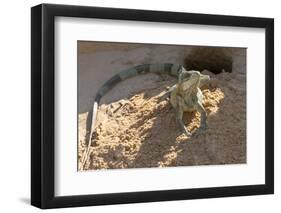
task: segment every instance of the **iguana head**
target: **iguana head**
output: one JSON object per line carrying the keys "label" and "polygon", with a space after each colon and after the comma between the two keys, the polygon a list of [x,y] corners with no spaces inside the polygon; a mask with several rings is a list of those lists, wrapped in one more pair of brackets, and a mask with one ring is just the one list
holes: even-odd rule
{"label": "iguana head", "polygon": [[183,67],[181,67],[178,74],[178,84],[182,85],[184,90],[185,90],[192,87],[200,87],[204,85],[205,84],[210,80],[210,77],[207,75],[202,74],[198,71],[193,71],[195,70],[188,71]]}

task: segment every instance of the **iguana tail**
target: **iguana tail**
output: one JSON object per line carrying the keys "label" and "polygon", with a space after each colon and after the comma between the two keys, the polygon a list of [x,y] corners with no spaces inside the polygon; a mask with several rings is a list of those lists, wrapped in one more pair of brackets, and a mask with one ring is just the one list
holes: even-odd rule
{"label": "iguana tail", "polygon": [[162,64],[146,64],[133,67],[122,71],[115,75],[103,84],[103,85],[98,91],[95,97],[92,109],[88,116],[92,116],[91,121],[90,119],[89,129],[87,129],[87,134],[86,141],[88,141],[87,148],[84,153],[82,157],[82,164],[80,170],[83,169],[88,157],[91,145],[91,139],[95,129],[95,125],[97,114],[98,107],[100,99],[110,90],[120,82],[126,79],[142,74],[151,73],[164,74],[168,74],[172,76],[178,77],[179,70],[183,66],[179,64],[164,63]]}

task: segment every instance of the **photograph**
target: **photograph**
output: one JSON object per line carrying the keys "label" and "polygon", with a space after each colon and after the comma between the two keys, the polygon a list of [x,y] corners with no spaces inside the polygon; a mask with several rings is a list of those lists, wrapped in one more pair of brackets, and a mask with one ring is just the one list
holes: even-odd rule
{"label": "photograph", "polygon": [[[205,11],[180,10],[156,7],[142,8],[53,4],[43,3],[31,7],[31,66],[30,73],[31,103],[30,198],[30,204],[42,209],[185,200],[274,194],[274,18],[264,17],[259,14],[252,14],[250,9],[245,13],[211,12],[212,4],[208,5]],[[248,202],[247,209],[251,209],[257,202]],[[220,208],[224,210],[230,205],[226,204]],[[273,205],[264,205],[265,209]]]}
{"label": "photograph", "polygon": [[117,169],[152,168],[190,166],[206,166],[238,164],[247,164],[246,100],[247,52],[247,47],[204,46],[164,44],[136,43],[77,40],[77,77],[78,89],[77,123],[78,128],[77,145],[77,171]]}

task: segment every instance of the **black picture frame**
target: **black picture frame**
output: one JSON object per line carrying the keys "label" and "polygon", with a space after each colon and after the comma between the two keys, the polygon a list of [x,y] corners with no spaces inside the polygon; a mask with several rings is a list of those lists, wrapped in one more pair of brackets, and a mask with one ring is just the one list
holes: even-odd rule
{"label": "black picture frame", "polygon": [[[270,194],[274,193],[274,19],[264,18],[200,14],[172,12],[108,8],[96,7],[42,4],[31,8],[31,204],[43,209],[50,208],[71,207],[97,205],[129,203],[162,201],[205,198],[215,198],[220,197]],[[265,184],[257,185],[235,186],[216,187],[210,188],[185,189],[121,193],[63,196],[57,197],[54,195],[55,183],[54,159],[55,139],[54,135],[55,131],[55,87],[54,83],[55,73],[54,62],[55,58],[54,29],[54,21],[57,16],[69,17],[92,18],[124,20],[170,23],[197,24],[204,25],[231,26],[257,28],[264,28],[266,33],[265,63],[265,88],[266,100],[265,113],[266,117],[265,140]]]}

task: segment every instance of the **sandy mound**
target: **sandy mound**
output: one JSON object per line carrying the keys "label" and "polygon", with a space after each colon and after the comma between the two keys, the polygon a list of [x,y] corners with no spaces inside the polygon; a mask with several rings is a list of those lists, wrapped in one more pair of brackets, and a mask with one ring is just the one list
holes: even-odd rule
{"label": "sandy mound", "polygon": [[[149,74],[153,80],[150,85],[143,87],[126,96],[112,102],[104,101],[99,108],[96,129],[89,157],[84,169],[144,168],[151,167],[183,166],[196,165],[225,164],[246,163],[246,98],[245,77],[243,74],[225,73],[214,75],[207,73],[211,75],[211,81],[206,87],[202,89],[204,96],[204,106],[208,114],[207,120],[208,124],[207,130],[203,133],[195,137],[187,137],[179,131],[179,127],[176,121],[174,110],[168,101],[160,98],[167,86],[173,85],[176,81],[174,78],[167,76],[160,76],[153,74]],[[185,124],[192,133],[199,127],[200,117],[200,113],[185,113]],[[78,156],[80,161],[83,152],[86,148],[85,141],[80,138]],[[79,116],[79,122],[85,122],[88,113]]]}

